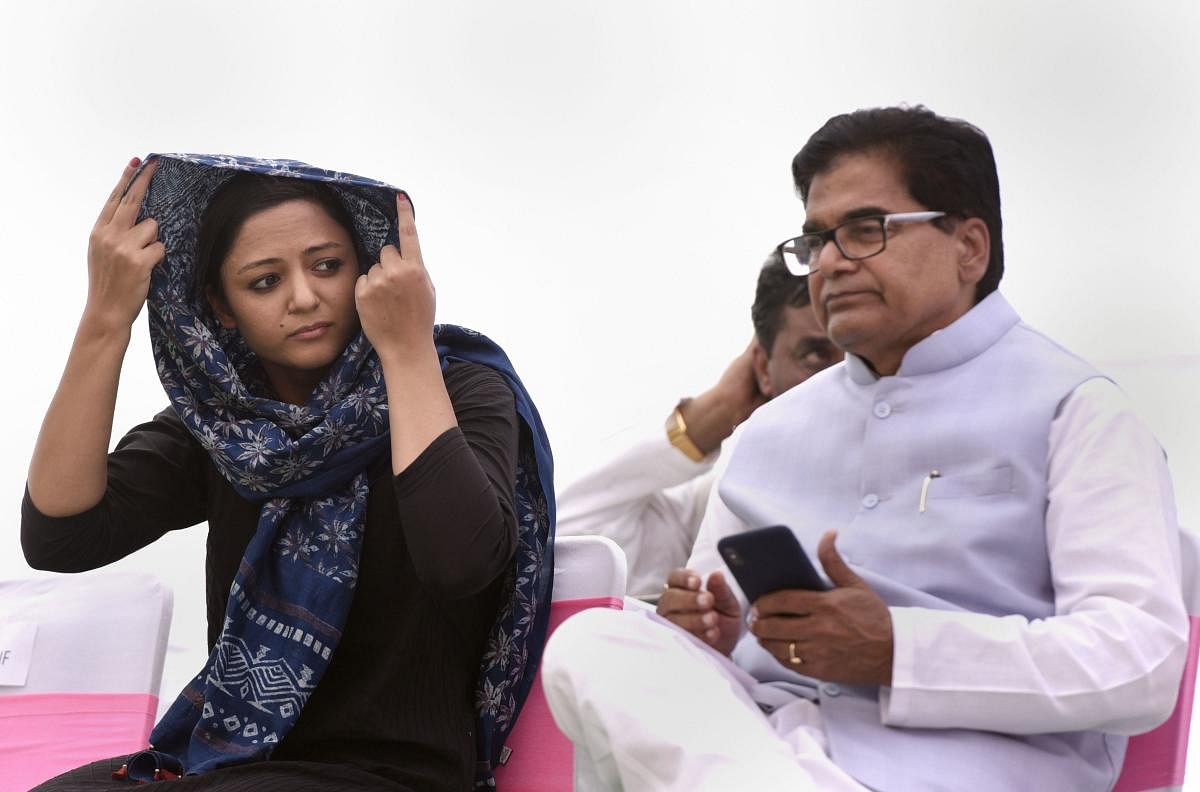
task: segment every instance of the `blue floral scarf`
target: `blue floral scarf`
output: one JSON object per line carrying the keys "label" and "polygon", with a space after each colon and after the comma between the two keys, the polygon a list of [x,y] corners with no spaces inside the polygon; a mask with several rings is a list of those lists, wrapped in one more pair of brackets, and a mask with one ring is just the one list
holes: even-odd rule
{"label": "blue floral scarf", "polygon": [[[151,734],[152,749],[131,758],[126,774],[134,780],[158,780],[266,758],[293,725],[336,650],[356,584],[368,490],[366,467],[389,449],[387,399],[380,362],[364,333],[353,339],[305,406],[282,403],[265,395],[262,368],[236,332],[222,328],[192,287],[200,219],[214,191],[237,171],[244,171],[328,182],[345,205],[366,251],[396,243],[395,187],[357,176],[315,168],[295,161],[163,153],[141,211],[157,221],[167,258],[153,273],[148,301],[151,340],[159,376],[178,416],[242,497],[262,504],[257,529],[247,548],[232,586],[222,631],[204,668],[180,695]],[[540,657],[549,615],[554,515],[551,453],[538,412],[503,351],[486,337],[463,328],[443,324],[433,329],[442,366],[455,359],[488,365],[502,375],[514,393],[521,426],[516,485],[518,544],[509,575],[509,587],[489,636],[477,689],[477,787],[495,786],[490,773],[532,683]]]}

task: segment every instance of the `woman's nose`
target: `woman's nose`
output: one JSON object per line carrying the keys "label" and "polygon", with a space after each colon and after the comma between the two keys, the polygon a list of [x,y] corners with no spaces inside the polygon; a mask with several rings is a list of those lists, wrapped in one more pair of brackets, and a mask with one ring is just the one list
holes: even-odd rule
{"label": "woman's nose", "polygon": [[319,304],[320,300],[317,291],[305,276],[294,280],[291,295],[291,307],[293,311],[302,312],[311,310]]}

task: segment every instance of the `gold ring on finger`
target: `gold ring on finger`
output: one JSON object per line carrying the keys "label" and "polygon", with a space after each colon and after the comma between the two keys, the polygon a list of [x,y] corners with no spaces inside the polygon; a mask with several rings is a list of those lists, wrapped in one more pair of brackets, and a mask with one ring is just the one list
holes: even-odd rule
{"label": "gold ring on finger", "polygon": [[803,658],[796,654],[796,643],[793,641],[788,643],[789,662],[795,666],[801,666],[804,662]]}

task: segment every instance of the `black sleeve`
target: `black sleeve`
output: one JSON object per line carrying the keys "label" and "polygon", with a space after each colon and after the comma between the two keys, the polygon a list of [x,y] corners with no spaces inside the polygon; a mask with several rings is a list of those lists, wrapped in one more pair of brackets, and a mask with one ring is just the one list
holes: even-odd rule
{"label": "black sleeve", "polygon": [[169,407],[149,422],[131,429],[108,456],[106,492],[99,504],[79,514],[65,517],[50,517],[40,512],[30,498],[27,487],[22,503],[21,542],[26,561],[32,568],[60,572],[78,572],[96,568],[117,560],[153,542],[169,530],[190,526],[205,520],[205,454]]}
{"label": "black sleeve", "polygon": [[510,562],[516,546],[515,475],[519,433],[514,396],[502,377],[490,368],[475,364],[454,362],[447,369],[444,380],[459,424],[436,438],[394,482],[402,530],[416,574],[425,583],[453,598],[466,597],[482,590],[500,576]]}

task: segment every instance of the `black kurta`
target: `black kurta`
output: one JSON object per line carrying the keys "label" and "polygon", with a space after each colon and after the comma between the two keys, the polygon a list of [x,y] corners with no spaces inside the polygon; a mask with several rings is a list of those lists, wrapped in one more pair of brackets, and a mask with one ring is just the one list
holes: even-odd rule
{"label": "black kurta", "polygon": [[[514,483],[519,429],[512,394],[499,374],[483,366],[455,361],[446,369],[445,382],[459,425],[441,434],[400,476],[392,476],[390,454],[384,454],[369,467],[370,484],[357,588],[341,640],[326,672],[292,729],[272,754],[272,767],[215,772],[183,781],[190,788],[236,788],[239,782],[302,789],[306,774],[320,775],[326,789],[339,767],[306,767],[304,761],[346,766],[346,773],[377,780],[380,788],[457,792],[471,788],[475,758],[473,698],[486,636],[496,614],[516,540]],[[31,567],[64,572],[83,571],[112,562],[172,531],[208,520],[206,575],[209,646],[215,642],[223,621],[229,590],[245,547],[257,525],[260,506],[240,497],[170,409],[130,431],[109,456],[107,493],[101,503],[80,515],[55,519],[39,513],[26,494],[22,514],[22,545]],[[105,787],[108,763],[60,778],[45,789],[97,789],[85,780],[94,770]]]}

